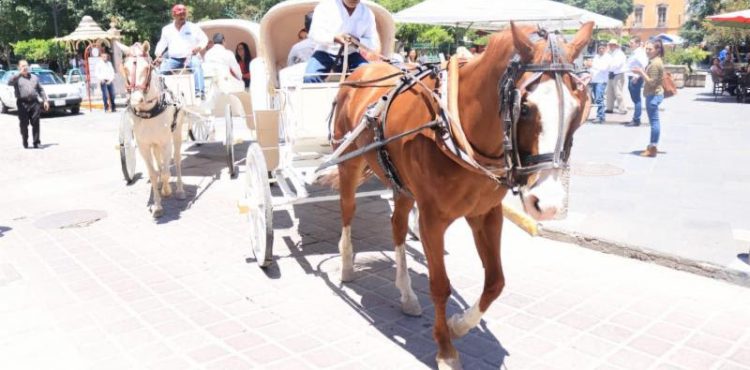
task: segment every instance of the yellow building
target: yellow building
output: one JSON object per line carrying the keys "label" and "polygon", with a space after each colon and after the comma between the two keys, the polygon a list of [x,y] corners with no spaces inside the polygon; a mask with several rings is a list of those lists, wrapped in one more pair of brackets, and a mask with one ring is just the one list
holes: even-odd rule
{"label": "yellow building", "polygon": [[688,0],[633,0],[634,4],[634,10],[625,22],[625,27],[630,35],[637,35],[643,40],[647,40],[649,37],[664,33],[672,35],[677,35],[680,28],[687,18]]}

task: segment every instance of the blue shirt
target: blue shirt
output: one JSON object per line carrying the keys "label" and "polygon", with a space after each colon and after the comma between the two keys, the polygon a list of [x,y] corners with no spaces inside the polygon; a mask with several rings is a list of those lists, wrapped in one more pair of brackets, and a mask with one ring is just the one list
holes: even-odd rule
{"label": "blue shirt", "polygon": [[719,60],[723,62],[726,59],[727,55],[727,51],[726,49],[722,49],[719,54],[718,56]]}

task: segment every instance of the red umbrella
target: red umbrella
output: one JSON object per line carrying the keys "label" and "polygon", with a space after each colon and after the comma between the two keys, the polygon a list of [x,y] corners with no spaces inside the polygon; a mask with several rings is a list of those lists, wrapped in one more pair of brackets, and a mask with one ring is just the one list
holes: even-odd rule
{"label": "red umbrella", "polygon": [[717,26],[733,27],[738,28],[750,28],[750,9],[723,14],[711,16],[707,17],[711,22]]}

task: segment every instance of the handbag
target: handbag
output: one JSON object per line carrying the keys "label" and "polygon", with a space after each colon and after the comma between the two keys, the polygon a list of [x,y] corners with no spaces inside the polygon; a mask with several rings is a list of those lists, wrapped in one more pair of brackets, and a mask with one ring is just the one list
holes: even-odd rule
{"label": "handbag", "polygon": [[675,83],[670,72],[665,71],[664,74],[662,84],[664,92],[664,97],[667,98],[671,97],[677,94],[677,88]]}

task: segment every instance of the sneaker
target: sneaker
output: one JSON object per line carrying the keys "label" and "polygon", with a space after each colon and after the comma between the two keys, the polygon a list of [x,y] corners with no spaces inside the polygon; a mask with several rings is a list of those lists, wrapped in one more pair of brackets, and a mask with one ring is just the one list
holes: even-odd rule
{"label": "sneaker", "polygon": [[641,125],[641,123],[637,121],[632,121],[624,125],[627,127],[637,127]]}

